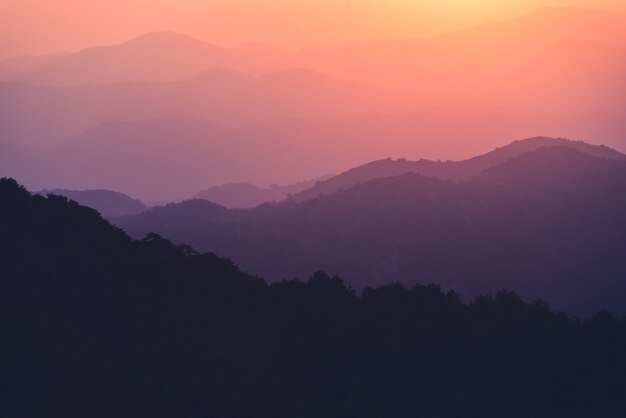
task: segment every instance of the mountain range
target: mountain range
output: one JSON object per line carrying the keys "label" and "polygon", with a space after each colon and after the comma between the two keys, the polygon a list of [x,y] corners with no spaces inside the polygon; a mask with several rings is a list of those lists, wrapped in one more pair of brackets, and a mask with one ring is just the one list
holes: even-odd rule
{"label": "mountain range", "polygon": [[55,145],[65,142],[91,128],[110,121],[140,121],[153,118],[182,116],[202,118],[225,127],[241,128],[293,118],[305,118],[316,119],[345,117],[368,111],[399,110],[404,107],[394,104],[395,99],[379,89],[347,81],[337,80],[309,70],[292,69],[256,77],[240,72],[222,68],[213,68],[204,71],[187,80],[167,83],[127,82],[105,85],[86,85],[66,88],[14,83],[0,83],[0,136],[8,142],[39,147]]}
{"label": "mountain range", "polygon": [[306,201],[321,195],[332,193],[343,189],[347,189],[361,183],[380,178],[397,176],[410,173],[418,173],[424,176],[437,178],[442,180],[463,181],[468,181],[480,175],[486,170],[504,163],[511,158],[545,147],[552,147],[557,146],[570,148],[595,157],[626,161],[625,155],[605,146],[591,145],[581,141],[573,141],[560,138],[535,137],[519,141],[516,141],[506,146],[482,155],[458,162],[450,161],[432,161],[428,160],[410,161],[404,159],[394,160],[390,159],[374,161],[351,169],[341,174],[324,181],[319,182],[314,186],[290,197],[294,201]]}
{"label": "mountain range", "polygon": [[[602,306],[621,312],[626,288],[622,279],[626,266],[621,255],[626,244],[626,192],[625,188],[626,162],[623,156],[605,148],[546,140],[551,146],[537,147],[538,139],[496,151],[481,160],[493,162],[494,166],[482,165],[483,171],[460,183],[412,173],[374,179],[301,202],[288,201],[247,210],[229,210],[209,202],[196,200],[150,209],[120,225],[136,237],[153,230],[177,242],[184,242],[201,251],[212,251],[235,260],[245,270],[275,280],[306,275],[318,268],[344,277],[348,284],[359,289],[396,280],[409,284],[432,281],[457,290],[467,297],[504,288],[515,289],[526,298],[543,298],[560,309],[585,315]],[[498,157],[503,155],[511,156],[502,163]]]}
{"label": "mountain range", "polygon": [[623,133],[626,129],[623,75],[626,71],[626,14],[567,8],[549,8],[516,18],[429,38],[293,49],[254,43],[225,48],[173,32],[149,33],[119,44],[35,57],[16,57],[0,63],[0,175],[14,177],[33,190],[64,188],[74,190],[114,190],[152,203],[185,199],[201,190],[232,183],[291,184],[385,158],[464,160],[515,139],[539,136],[574,138],[626,151]]}
{"label": "mountain range", "polygon": [[[73,53],[68,53],[49,59],[42,60],[41,65],[32,65],[33,59],[27,60],[23,58],[19,61],[26,68],[22,71],[6,71],[5,79],[52,86],[73,86],[83,84],[112,84],[120,82],[170,82],[184,80],[210,68],[225,68],[258,74],[282,70],[288,67],[279,65],[281,49],[277,47],[266,47],[250,44],[232,48],[225,48],[210,44],[189,36],[172,32],[152,32],[140,36],[120,44],[94,47]],[[30,65],[25,64],[30,61]]]}
{"label": "mountain range", "polygon": [[[0,382],[3,412],[15,418],[49,415],[72,417],[112,416],[127,417],[147,416],[302,417],[389,416],[407,418],[423,414],[435,418],[451,418],[469,414],[488,418],[523,415],[537,417],[602,415],[610,418],[623,411],[626,338],[626,323],[604,310],[587,319],[575,319],[555,311],[543,301],[526,302],[515,292],[505,291],[463,302],[458,293],[432,284],[407,287],[393,283],[357,293],[337,278],[318,271],[307,280],[291,280],[270,284],[239,271],[229,260],[177,246],[153,233],[136,242],[100,217],[97,212],[60,196],[32,195],[12,179],[0,179],[0,329],[7,343],[2,345]],[[596,276],[586,289],[590,300],[610,289],[606,276]],[[576,151],[570,150],[560,157],[582,161]],[[401,182],[423,182],[408,174]],[[530,161],[517,160],[516,171]],[[576,284],[564,297],[581,288]],[[275,265],[289,261],[275,258]]]}
{"label": "mountain range", "polygon": [[[0,414],[12,418],[52,417],[391,418],[487,418],[626,417],[626,13],[554,7],[433,37],[291,48],[253,42],[226,47],[172,31],[147,33],[117,44],[0,60]],[[170,23],[174,28],[192,5],[147,5],[115,20],[75,0],[72,7],[22,5],[10,11],[43,27],[8,19],[17,44],[0,43],[14,52],[67,41],[67,34],[44,30],[57,15],[73,29],[93,24],[97,39],[126,32],[132,23],[150,28],[165,9],[177,10]],[[193,31],[196,18],[213,20],[213,35],[300,32],[292,41],[308,37],[300,18],[316,23],[330,9],[339,13],[323,39],[385,29],[364,27],[353,33],[336,34],[337,26],[365,23],[364,3],[327,1],[319,15],[319,0],[287,10],[283,1],[263,5],[262,17],[231,4],[218,13],[202,17],[203,4],[184,26]],[[459,16],[482,7],[430,5],[412,10],[458,10]],[[396,23],[398,7],[384,4],[385,15],[368,23]],[[238,23],[216,21],[227,10]],[[428,18],[407,13],[402,22]],[[493,14],[518,7],[502,4]]]}
{"label": "mountain range", "polygon": [[[32,58],[24,71],[5,74],[4,80],[54,86],[75,86],[83,84],[112,84],[123,82],[169,83],[189,79],[209,69],[224,68],[257,76],[294,68],[305,68],[336,78],[355,81],[398,92],[411,98],[414,107],[436,106],[510,106],[533,111],[542,98],[562,112],[566,110],[585,111],[598,109],[608,111],[623,103],[620,82],[626,63],[626,13],[592,11],[575,8],[547,8],[513,19],[488,24],[427,38],[305,48],[293,51],[275,46],[252,43],[228,48],[216,46],[185,35],[169,32],[148,33],[121,44],[95,47],[49,59],[41,59],[41,65],[33,67]],[[558,93],[571,92],[574,87],[578,101],[572,102]],[[545,90],[541,88],[555,85],[570,89]]]}
{"label": "mountain range", "polygon": [[[520,18],[489,24],[428,39],[411,39],[359,45],[341,45],[292,51],[275,46],[252,43],[228,48],[218,47],[188,36],[170,32],[149,33],[121,44],[96,47],[77,52],[38,57],[16,57],[0,63],[0,139],[20,145],[41,146],[58,145],[100,124],[114,120],[139,121],[152,118],[182,116],[203,118],[224,127],[248,127],[292,118],[333,119],[353,116],[363,112],[398,113],[433,107],[468,109],[503,107],[534,114],[537,119],[607,112],[623,119],[626,106],[623,75],[626,71],[626,14],[593,11],[571,8],[541,9]],[[513,136],[546,135],[589,139],[581,131],[570,135],[563,127],[561,132],[515,132]],[[612,138],[600,138],[603,144]]]}
{"label": "mountain range", "polygon": [[192,199],[204,199],[228,208],[252,208],[264,203],[275,202],[281,201],[291,196],[312,188],[322,181],[333,176],[328,175],[315,180],[307,181],[303,181],[288,185],[278,185],[274,184],[267,187],[261,187],[248,183],[230,183],[213,187],[200,191],[193,196]]}
{"label": "mountain range", "polygon": [[[353,44],[303,48],[299,50],[290,50],[272,45],[249,43],[226,48],[213,45],[186,35],[170,32],[148,33],[120,44],[95,47],[74,53],[61,54],[52,60],[43,59],[38,68],[31,64],[27,70],[4,77],[36,84],[56,85],[107,84],[123,81],[146,81],[150,82],[179,81],[213,67],[224,67],[257,75],[294,67],[303,67],[345,78],[357,78],[361,82],[417,88],[426,84],[414,82],[444,68],[448,70],[447,76],[456,77],[462,74],[485,75],[488,68],[491,75],[499,76],[535,57],[537,53],[563,41],[584,40],[622,47],[626,47],[625,13],[588,10],[572,7],[554,7],[541,9],[517,18],[489,23],[428,38],[380,41],[367,44]],[[449,64],[462,57],[475,57],[471,60],[464,60],[463,68],[453,69]]]}
{"label": "mountain range", "polygon": [[246,129],[223,128],[205,120],[186,117],[168,117],[136,122],[122,121],[108,122],[86,131],[70,141],[49,149],[36,149],[0,142],[0,175],[13,176],[34,190],[61,188],[77,190],[92,189],[114,190],[140,199],[145,202],[164,202],[185,199],[201,190],[229,183],[276,184],[289,184],[331,173],[338,173],[370,161],[393,157],[463,160],[501,145],[504,138],[514,139],[546,134],[581,139],[597,144],[603,143],[621,150],[626,148],[622,133],[626,128],[626,120],[611,114],[601,113],[545,118],[501,108],[470,109],[451,109],[431,108],[399,115],[365,114],[334,120],[294,119]]}
{"label": "mountain range", "polygon": [[107,190],[77,190],[56,189],[52,190],[43,190],[37,193],[43,195],[50,195],[63,196],[84,206],[97,210],[104,219],[114,219],[122,217],[138,215],[148,209],[145,204],[124,194]]}

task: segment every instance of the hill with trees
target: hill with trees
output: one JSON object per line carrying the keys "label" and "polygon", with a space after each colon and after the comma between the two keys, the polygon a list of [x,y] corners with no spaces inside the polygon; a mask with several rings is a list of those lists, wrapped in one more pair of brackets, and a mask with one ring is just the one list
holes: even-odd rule
{"label": "hill with trees", "polygon": [[394,283],[356,293],[339,279],[317,272],[305,282],[293,280],[270,284],[240,272],[231,262],[210,254],[199,254],[184,246],[176,246],[154,234],[135,242],[96,213],[61,196],[32,195],[13,180],[1,179],[0,184],[0,266],[0,332],[3,338],[0,347],[0,408],[4,416],[17,418],[38,416],[93,417],[177,417],[181,416],[264,417],[427,416],[437,418],[465,416],[487,417],[622,416],[626,410],[624,376],[626,372],[626,324],[605,311],[582,322],[554,312],[543,302],[525,303],[513,292],[502,292],[463,303],[457,293],[444,291],[436,285],[415,285],[410,288]]}
{"label": "hill with trees", "polygon": [[[186,212],[181,204],[147,211],[121,225],[135,237],[153,230],[175,241],[188,244],[201,251],[211,251],[234,260],[245,270],[272,280],[305,276],[319,269],[341,276],[349,284],[357,289],[398,280],[409,285],[431,281],[456,290],[467,297],[504,288],[515,289],[524,297],[545,299],[558,308],[585,316],[604,306],[624,314],[626,263],[622,255],[626,247],[626,162],[618,159],[598,158],[567,147],[545,147],[507,160],[469,181],[457,183],[413,173],[377,179],[306,201],[261,206],[252,210],[220,211],[218,216],[197,208],[202,217]],[[196,209],[199,204],[191,201],[183,204]]]}

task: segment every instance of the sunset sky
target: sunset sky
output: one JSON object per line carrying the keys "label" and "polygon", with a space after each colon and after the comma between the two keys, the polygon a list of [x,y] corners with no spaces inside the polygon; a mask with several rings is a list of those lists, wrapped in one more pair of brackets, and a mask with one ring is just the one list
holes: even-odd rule
{"label": "sunset sky", "polygon": [[597,9],[626,11],[625,0],[348,0],[92,0],[12,0],[0,2],[0,58],[21,54],[38,54],[61,51],[71,51],[95,45],[117,43],[150,31],[170,30],[188,34],[216,44],[230,45],[248,41],[267,42],[289,47],[422,36],[428,36],[493,20],[514,17],[540,7],[553,6],[575,6]]}

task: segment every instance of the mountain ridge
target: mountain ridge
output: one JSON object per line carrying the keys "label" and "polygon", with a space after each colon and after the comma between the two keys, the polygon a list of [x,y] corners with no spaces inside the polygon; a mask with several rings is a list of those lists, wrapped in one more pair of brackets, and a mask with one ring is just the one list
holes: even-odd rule
{"label": "mountain ridge", "polygon": [[[247,182],[261,184],[287,184],[329,173],[340,173],[349,168],[389,156],[405,158],[410,161],[421,158],[463,160],[501,145],[504,138],[526,138],[538,135],[579,138],[595,144],[605,143],[613,148],[626,149],[622,133],[626,126],[626,119],[604,112],[548,118],[504,108],[453,109],[429,108],[401,114],[369,113],[337,119],[292,119],[245,128],[223,127],[213,121],[186,116],[114,122],[118,129],[112,129],[109,123],[82,132],[63,145],[46,149],[8,148],[0,157],[0,174],[17,178],[33,190],[49,188],[86,189],[100,188],[120,191],[148,202],[181,200],[211,186],[234,182]],[[0,123],[0,130],[9,130],[3,137],[11,139],[10,128],[15,119],[5,114],[8,124]],[[61,112],[69,115],[71,109],[61,106],[53,106]],[[43,107],[41,116],[49,119],[52,113]],[[45,124],[29,124],[29,129],[43,129]],[[225,159],[229,159],[234,164],[224,165]],[[113,173],[106,166],[117,167]],[[81,171],[82,177],[71,174]],[[122,106],[133,106],[125,101]]]}
{"label": "mountain ridge", "polygon": [[291,200],[301,202],[319,195],[331,193],[343,188],[350,188],[357,184],[378,178],[388,177],[410,173],[420,173],[427,176],[432,176],[444,180],[467,181],[479,175],[485,170],[502,163],[508,159],[542,147],[559,146],[564,146],[583,151],[590,155],[606,158],[612,158],[626,161],[626,155],[603,145],[590,145],[580,141],[573,141],[561,138],[536,137],[515,141],[508,145],[497,148],[485,154],[461,161],[436,162],[427,160],[409,161],[405,159],[393,160],[389,159],[374,161],[358,167],[353,168],[328,180],[318,183],[315,187],[290,197]]}
{"label": "mountain ridge", "polygon": [[[0,104],[0,135],[15,143],[38,146],[59,144],[101,123],[118,119],[135,121],[176,115],[203,118],[224,126],[238,128],[270,123],[293,117],[329,119],[365,112],[393,108],[401,109],[405,106],[391,94],[375,87],[335,78],[310,70],[283,71],[262,76],[256,76],[225,68],[213,68],[193,74],[192,78],[164,83],[124,82],[107,85],[86,85],[71,87],[36,86],[22,83],[0,83],[0,93],[5,99]],[[28,115],[22,111],[29,108]]]}
{"label": "mountain ridge", "polygon": [[[568,147],[556,146],[538,148],[506,160],[469,181],[456,182],[410,173],[376,179],[300,202],[292,201],[245,210],[225,210],[216,215],[207,212],[199,222],[176,206],[148,211],[120,225],[133,236],[140,236],[148,230],[156,231],[176,242],[184,242],[201,251],[211,251],[236,260],[244,270],[275,280],[307,274],[316,267],[344,277],[347,283],[357,289],[395,280],[403,281],[413,277],[454,289],[467,297],[501,288],[515,288],[524,298],[544,298],[559,309],[582,313],[601,305],[619,309],[626,287],[622,279],[626,266],[620,254],[626,246],[626,160],[596,157]],[[189,207],[204,213],[197,203],[189,202]],[[284,260],[280,267],[273,263],[274,258]],[[181,210],[174,215],[173,207]]]}
{"label": "mountain ridge", "polygon": [[[291,280],[271,284],[241,272],[232,262],[212,254],[198,254],[186,246],[177,246],[153,233],[136,242],[102,218],[98,213],[60,196],[34,196],[11,179],[0,179],[0,245],[2,257],[0,281],[0,311],[3,315],[2,330],[11,343],[2,348],[3,411],[16,418],[49,415],[80,417],[194,416],[224,412],[223,417],[305,417],[384,416],[391,408],[398,417],[411,417],[426,412],[432,418],[453,418],[468,412],[467,400],[471,398],[471,413],[486,418],[520,415],[536,417],[610,415],[623,409],[623,387],[617,385],[626,369],[625,321],[604,310],[580,320],[556,311],[543,301],[526,302],[516,292],[504,291],[466,301],[456,292],[432,284],[407,287],[395,282],[357,293],[339,278],[318,271],[305,281]],[[412,386],[428,388],[423,391],[406,390]],[[267,391],[267,375],[275,377]],[[592,288],[603,286],[598,279]],[[344,387],[361,387],[355,392]]]}
{"label": "mountain ridge", "polygon": [[110,220],[126,216],[136,216],[148,208],[143,202],[132,198],[122,193],[103,189],[93,190],[77,190],[56,189],[52,190],[43,190],[36,193],[45,196],[50,195],[63,196],[85,206],[95,209],[101,214],[103,218]]}

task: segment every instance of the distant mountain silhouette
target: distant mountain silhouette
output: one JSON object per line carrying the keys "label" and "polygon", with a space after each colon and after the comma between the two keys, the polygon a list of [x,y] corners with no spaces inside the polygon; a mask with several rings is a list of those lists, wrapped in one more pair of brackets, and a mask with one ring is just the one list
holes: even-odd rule
{"label": "distant mountain silhouette", "polygon": [[[494,81],[503,79],[545,50],[564,41],[581,40],[608,44],[620,48],[626,47],[625,13],[585,10],[572,7],[556,7],[541,9],[517,18],[494,22],[429,38],[397,40],[360,44],[335,45],[291,51],[276,46],[251,43],[229,48],[218,47],[184,35],[170,32],[149,33],[121,44],[91,48],[61,57],[15,77],[22,81],[51,85],[67,85],[137,81],[156,82],[182,80],[208,68],[224,67],[257,75],[263,73],[294,67],[308,68],[338,77],[405,91],[409,90],[422,100],[419,105],[437,105],[450,106],[467,104],[464,100],[478,101]],[[454,101],[441,103],[441,99],[450,100],[449,92],[456,92]],[[569,69],[560,63],[557,67],[566,73]],[[591,51],[581,51],[580,57]]]}
{"label": "distant mountain silhouette", "polygon": [[[105,189],[116,190],[139,198],[144,201],[173,201],[189,197],[210,184],[238,182],[252,177],[269,184],[294,177],[306,178],[310,172],[317,173],[316,161],[309,161],[305,177],[292,170],[293,161],[284,158],[291,152],[294,159],[306,153],[306,147],[297,152],[299,144],[294,141],[290,147],[283,149],[278,148],[274,138],[254,136],[254,130],[250,131],[224,129],[201,119],[177,117],[151,120],[143,122],[110,122],[93,129],[64,145],[47,151],[30,153],[30,160],[0,168],[1,174],[18,176],[27,184],[33,184],[43,188],[53,185],[74,189]],[[267,147],[275,147],[270,154]]]}
{"label": "distant mountain silhouette", "polygon": [[[393,113],[435,106],[449,108],[506,107],[542,115],[585,114],[588,118],[590,112],[611,112],[624,119],[626,105],[623,75],[626,71],[626,13],[599,12],[570,8],[555,8],[541,10],[519,18],[488,24],[427,39],[411,39],[359,45],[340,45],[291,51],[269,45],[249,44],[228,48],[218,47],[184,35],[167,32],[147,34],[119,45],[96,47],[55,58],[16,77],[4,77],[0,91],[0,136],[4,141],[27,145],[57,145],[96,125],[112,120],[138,120],[168,116],[190,116],[204,118],[223,126],[249,126],[293,118],[317,119],[347,117],[363,112]],[[559,132],[554,123],[551,131],[516,132],[510,137],[525,137],[533,135],[567,136],[589,139],[580,132]],[[590,121],[585,125],[592,130],[597,121]],[[612,138],[599,138],[605,143]]]}
{"label": "distant mountain silhouette", "polygon": [[[0,179],[0,305],[2,413],[13,418],[41,416],[88,417],[165,417],[198,416],[290,418],[383,416],[449,418],[461,416],[500,417],[530,416],[538,418],[599,416],[618,417],[625,411],[622,379],[626,370],[626,323],[604,310],[587,320],[575,320],[553,311],[545,302],[525,303],[515,292],[505,291],[463,303],[458,294],[433,285],[417,285],[410,288],[394,283],[356,293],[339,279],[318,271],[305,282],[292,280],[271,284],[242,273],[229,261],[210,254],[200,254],[152,234],[136,242],[101,218],[97,212],[60,196],[33,196],[11,179]],[[540,158],[563,158],[586,167],[590,157],[548,150]],[[393,181],[432,185],[442,182],[409,174]],[[594,277],[590,290],[603,290],[603,277]],[[466,271],[465,281],[481,280],[475,271]],[[207,201],[197,203],[221,211]],[[289,260],[273,259],[276,265]]]}
{"label": "distant mountain silhouette", "polygon": [[[161,225],[153,222],[149,211],[122,225],[128,232],[140,236],[149,230],[161,233],[177,242],[185,242],[202,251],[213,251],[236,260],[246,270],[273,279],[303,275],[318,268],[340,275],[356,288],[398,280],[409,283],[433,281],[458,290],[465,296],[506,288],[515,289],[528,298],[545,298],[559,308],[586,315],[603,305],[624,313],[626,263],[621,255],[626,247],[626,182],[626,160],[599,158],[568,147],[541,147],[508,160],[465,183],[457,183],[411,174],[377,179],[304,202],[262,206],[253,210],[220,212],[219,216],[207,215],[196,222],[193,215],[171,209],[159,209]],[[613,154],[604,148],[596,148],[599,154]]]}
{"label": "distant mountain silhouette", "polygon": [[[179,200],[192,194],[210,182],[224,182],[249,176],[252,168],[246,169],[256,157],[250,143],[236,140],[235,132],[221,128],[204,120],[180,117],[157,119],[138,123],[130,122],[112,122],[101,125],[76,138],[68,143],[44,153],[34,154],[34,164],[39,168],[31,174],[36,178],[46,177],[55,179],[55,183],[67,188],[104,189],[116,190],[146,201],[166,201]],[[231,169],[233,158],[237,158],[241,166]],[[30,184],[29,173],[24,172],[22,177]]]}
{"label": "distant mountain silhouette", "polygon": [[32,68],[6,78],[13,80],[45,85],[66,86],[85,84],[108,84],[128,81],[145,82],[162,82],[183,80],[211,67],[224,67],[257,74],[289,68],[289,64],[281,65],[282,58],[273,50],[271,56],[272,60],[267,59],[264,50],[258,50],[252,45],[247,48],[222,48],[185,35],[172,32],[152,32],[116,45],[92,47],[75,53],[65,55],[43,63],[37,68]]}
{"label": "distant mountain silhouette", "polygon": [[44,195],[52,194],[66,197],[83,205],[97,210],[104,218],[111,219],[127,216],[137,215],[147,209],[147,206],[140,201],[121,193],[107,190],[77,190],[56,189],[52,190],[43,190],[38,193]]}
{"label": "distant mountain silhouette", "polygon": [[230,183],[218,186],[211,187],[201,191],[194,195],[193,198],[198,199],[204,199],[224,206],[228,208],[251,208],[267,202],[276,202],[281,201],[293,194],[298,193],[315,186],[316,182],[329,178],[331,176],[325,176],[317,180],[307,181],[303,181],[288,185],[273,185],[264,188],[248,183]]}
{"label": "distant mountain silhouette", "polygon": [[325,119],[345,117],[364,112],[409,109],[392,95],[378,88],[333,78],[304,69],[292,69],[257,77],[237,71],[221,68],[213,68],[194,74],[190,79],[168,83],[118,83],[110,85],[86,85],[69,88],[38,86],[21,83],[0,83],[0,136],[7,141],[23,145],[40,146],[58,145],[97,125],[113,120],[132,121],[163,117],[178,116],[203,118],[220,125],[238,128],[280,121],[291,118]]}
{"label": "distant mountain silhouette", "polygon": [[349,170],[325,181],[319,182],[313,187],[290,197],[294,201],[305,201],[316,197],[320,195],[332,193],[342,189],[347,189],[361,183],[380,178],[396,176],[409,173],[418,173],[428,177],[435,177],[443,180],[468,181],[490,168],[500,165],[509,159],[543,147],[567,147],[597,157],[614,159],[626,161],[626,155],[620,153],[605,146],[590,145],[581,141],[572,141],[559,138],[537,137],[515,142],[480,156],[458,162],[448,161],[444,162],[424,160],[416,161],[408,161],[404,159],[396,160],[391,159],[375,161]]}
{"label": "distant mountain silhouette", "polygon": [[[63,145],[45,150],[32,150],[7,144],[0,156],[0,175],[15,177],[34,190],[50,188],[115,190],[148,202],[163,202],[184,199],[210,186],[236,182],[250,182],[260,184],[287,184],[329,173],[340,173],[351,167],[388,157],[395,157],[463,160],[501,145],[505,139],[527,138],[540,134],[583,139],[596,144],[605,143],[620,150],[626,149],[623,133],[626,128],[626,120],[611,114],[598,113],[546,118],[502,108],[468,109],[450,109],[430,108],[404,114],[390,115],[369,113],[335,120],[294,119],[243,129],[222,128],[205,120],[186,117],[169,117],[137,122],[109,122],[88,130]],[[46,124],[38,125],[28,122],[28,129],[40,130]],[[11,124],[0,124],[0,130],[9,128]]]}

